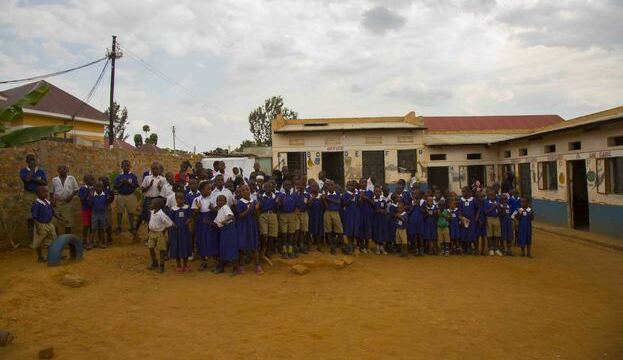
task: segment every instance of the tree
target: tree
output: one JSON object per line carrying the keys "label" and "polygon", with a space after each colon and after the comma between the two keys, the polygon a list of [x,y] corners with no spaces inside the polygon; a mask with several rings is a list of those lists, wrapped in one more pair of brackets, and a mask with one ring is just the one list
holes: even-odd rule
{"label": "tree", "polygon": [[0,148],[20,145],[40,140],[46,137],[54,136],[55,134],[70,131],[73,127],[68,125],[36,126],[15,130],[5,134],[6,128],[3,123],[10,123],[13,119],[18,119],[23,116],[23,106],[30,105],[35,105],[48,93],[49,89],[47,83],[39,86],[11,105],[0,109]]}
{"label": "tree", "polygon": [[244,140],[238,147],[234,149],[234,152],[243,152],[244,150],[244,148],[255,146],[257,145],[255,141],[246,139],[248,140]]}
{"label": "tree", "polygon": [[158,139],[158,135],[155,133],[151,133],[145,140],[145,144],[151,144],[155,146],[157,145]]}
{"label": "tree", "polygon": [[145,134],[145,140],[147,140],[149,131],[150,131],[150,129],[149,125],[143,125],[142,129]]}
{"label": "tree", "polygon": [[269,99],[266,99],[264,105],[257,108],[249,114],[249,120],[250,130],[254,137],[257,145],[264,145],[268,146],[272,145],[272,130],[271,132],[272,121],[278,114],[282,114],[285,119],[296,119],[298,115],[296,112],[285,107],[281,96],[274,96]]}
{"label": "tree", "polygon": [[139,134],[135,134],[134,137],[134,142],[136,147],[141,147],[139,146],[143,145],[143,139],[141,135]]}
{"label": "tree", "polygon": [[[112,109],[113,117],[113,129],[115,136],[117,139],[125,141],[130,135],[125,133],[127,126],[129,123],[127,119],[128,117],[128,112],[126,107],[124,106],[122,110],[120,105],[113,101]],[[109,118],[110,105],[109,107],[105,112],[106,118]],[[106,128],[106,137],[108,137],[108,128]]]}

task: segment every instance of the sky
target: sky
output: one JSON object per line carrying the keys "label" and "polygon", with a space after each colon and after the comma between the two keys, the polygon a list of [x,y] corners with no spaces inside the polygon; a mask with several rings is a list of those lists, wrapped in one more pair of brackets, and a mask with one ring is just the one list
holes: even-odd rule
{"label": "sky", "polygon": [[[176,126],[178,149],[204,151],[218,147],[236,147],[243,139],[252,139],[248,124],[248,114],[272,95],[282,95],[286,106],[298,112],[301,118],[326,117],[395,116],[414,111],[418,115],[557,114],[567,119],[623,104],[623,0],[558,0],[554,1],[482,0],[303,0],[161,1],[94,0],[38,1],[0,0],[0,80],[16,79],[66,69],[103,57],[111,44],[111,35],[117,35],[124,56],[116,62],[115,100],[129,110],[129,134],[140,133],[144,123],[159,135],[159,146],[172,147],[171,126]],[[47,80],[82,99],[86,98],[104,63]],[[103,112],[107,107],[110,77],[108,73],[90,103]]]}

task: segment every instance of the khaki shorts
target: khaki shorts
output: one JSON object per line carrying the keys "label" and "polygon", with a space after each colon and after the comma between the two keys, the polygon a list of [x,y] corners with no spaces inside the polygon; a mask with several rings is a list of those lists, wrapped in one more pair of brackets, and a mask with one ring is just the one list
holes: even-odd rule
{"label": "khaki shorts", "polygon": [[307,212],[298,212],[297,215],[298,225],[298,229],[302,232],[308,232],[309,230],[309,217]]}
{"label": "khaki shorts", "polygon": [[332,210],[326,210],[323,217],[324,225],[324,233],[330,233],[343,234],[343,228],[340,216],[338,211]]}
{"label": "khaki shorts", "polygon": [[37,197],[35,193],[24,191],[23,196],[23,211],[26,217],[26,219],[31,219],[32,217],[32,206],[35,201],[36,201]]}
{"label": "khaki shorts", "polygon": [[446,228],[438,228],[437,230],[438,240],[441,242],[450,242],[450,238],[449,227],[444,227]]}
{"label": "khaki shorts", "polygon": [[258,221],[260,235],[267,235],[270,237],[277,237],[278,233],[278,221],[276,213],[268,213],[266,212],[259,215],[259,223]]}
{"label": "khaki shorts", "polygon": [[490,237],[501,237],[500,221],[498,217],[487,217],[487,236]]}
{"label": "khaki shorts", "polygon": [[48,223],[40,223],[36,221],[34,223],[33,241],[31,245],[33,249],[37,248],[43,245],[46,246],[50,245],[56,238],[57,236],[54,224],[52,222]]}
{"label": "khaki shorts", "polygon": [[167,240],[164,231],[159,232],[155,231],[149,231],[148,234],[148,239],[147,244],[149,249],[150,248],[156,249],[159,251],[166,251],[167,249]]}
{"label": "khaki shorts", "polygon": [[118,214],[122,214],[127,211],[128,214],[136,215],[138,213],[137,209],[138,201],[136,195],[132,194],[128,195],[119,195],[115,197],[116,205],[116,210]]}
{"label": "khaki shorts", "polygon": [[403,244],[407,244],[408,242],[406,229],[396,229],[396,241],[395,239],[396,244],[402,245]]}
{"label": "khaki shorts", "polygon": [[298,229],[298,217],[297,213],[294,212],[290,213],[281,213],[279,219],[279,232],[283,234],[291,234],[295,233]]}
{"label": "khaki shorts", "polygon": [[54,209],[57,215],[63,219],[61,220],[54,218],[53,222],[55,226],[60,227],[74,227],[74,208],[72,202],[68,203],[64,201],[57,200],[56,205]]}

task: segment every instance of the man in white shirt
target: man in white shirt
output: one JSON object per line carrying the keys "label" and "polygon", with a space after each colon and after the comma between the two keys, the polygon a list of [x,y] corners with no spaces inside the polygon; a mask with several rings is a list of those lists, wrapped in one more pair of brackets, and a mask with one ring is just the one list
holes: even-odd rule
{"label": "man in white shirt", "polygon": [[232,192],[228,189],[224,187],[224,180],[223,176],[219,174],[215,178],[215,187],[212,191],[211,198],[212,196],[212,207],[216,207],[216,200],[219,195],[224,195],[227,199],[227,205],[231,207],[234,203],[234,197]]}
{"label": "man in white shirt", "polygon": [[64,233],[71,234],[74,223],[74,211],[72,203],[74,197],[78,192],[79,186],[74,176],[68,175],[68,167],[65,165],[59,165],[57,169],[59,175],[53,178],[50,188],[52,202],[56,212],[60,216],[54,220],[57,234],[61,234],[60,229],[64,227]]}
{"label": "man in white shirt", "polygon": [[162,174],[163,166],[158,162],[153,162],[151,166],[151,174],[144,177],[141,187],[144,196],[141,216],[137,224],[136,230],[137,232],[142,222],[149,222],[150,216],[151,201],[157,198],[166,198],[166,190],[165,186],[167,182],[166,178]]}

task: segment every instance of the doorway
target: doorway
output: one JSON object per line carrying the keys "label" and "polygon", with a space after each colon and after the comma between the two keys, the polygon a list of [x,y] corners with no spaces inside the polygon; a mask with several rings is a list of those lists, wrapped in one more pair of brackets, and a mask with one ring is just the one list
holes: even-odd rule
{"label": "doorway", "polygon": [[362,176],[367,179],[369,177],[373,179],[375,184],[385,184],[385,174],[384,155],[384,151],[362,151]]}
{"label": "doorway", "polygon": [[429,187],[436,186],[443,191],[448,189],[449,185],[449,172],[447,166],[441,166],[439,167],[427,167],[427,173],[428,183]]}
{"label": "doorway", "polygon": [[532,194],[531,189],[531,176],[530,163],[519,163],[518,165],[519,177],[519,181],[520,189],[519,189],[521,196],[524,196],[530,199]]}
{"label": "doorway", "polygon": [[588,230],[589,226],[589,208],[586,173],[586,165],[585,160],[576,160],[567,162],[569,182],[569,194],[571,210],[571,217],[572,227],[576,229],[584,229]]}
{"label": "doorway", "polygon": [[333,180],[337,184],[344,187],[344,152],[322,152],[322,169],[325,173],[327,178]]}
{"label": "doorway", "polygon": [[479,180],[481,185],[483,188],[488,185],[487,182],[486,169],[485,165],[467,165],[468,185],[471,187],[475,179]]}
{"label": "doorway", "polygon": [[288,169],[290,174],[302,175],[306,175],[306,152],[287,152],[287,163]]}

